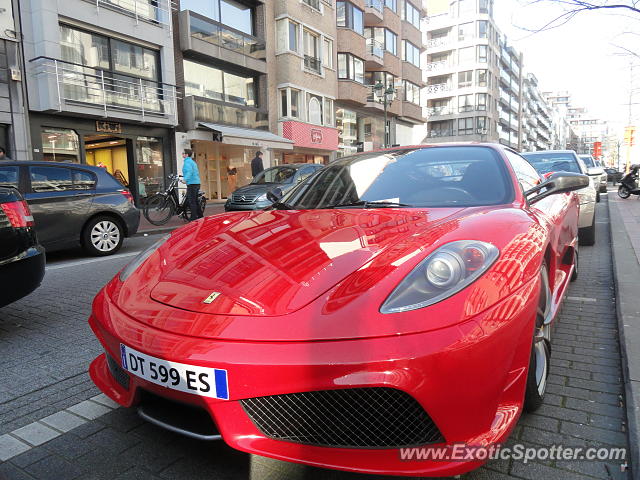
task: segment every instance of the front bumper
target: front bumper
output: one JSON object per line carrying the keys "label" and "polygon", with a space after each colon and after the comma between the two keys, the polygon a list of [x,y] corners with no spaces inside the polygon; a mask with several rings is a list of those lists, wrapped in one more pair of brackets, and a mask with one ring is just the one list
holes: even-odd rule
{"label": "front bumper", "polygon": [[229,203],[225,203],[225,211],[248,211],[261,210],[268,207],[272,205],[272,202],[268,201],[261,201],[249,204]]}
{"label": "front bumper", "polygon": [[244,399],[292,393],[362,387],[390,387],[408,393],[420,404],[441,432],[447,444],[491,445],[505,441],[521,413],[538,292],[536,280],[532,280],[511,298],[500,303],[462,324],[429,332],[410,335],[326,342],[246,342],[183,337],[139,323],[117,308],[102,291],[95,300],[90,326],[110,356],[119,360],[120,343],[151,355],[176,362],[228,370],[229,400],[221,400],[173,391],[131,375],[127,390],[111,376],[104,354],[95,359],[90,366],[90,377],[104,393],[125,407],[136,406],[143,390],[174,400],[202,407],[210,414],[227,444],[240,450],[274,458],[322,467],[377,474],[438,476],[460,474],[478,467],[483,461],[402,461],[399,448],[365,449],[308,445],[270,438],[260,431],[248,416],[240,401]]}

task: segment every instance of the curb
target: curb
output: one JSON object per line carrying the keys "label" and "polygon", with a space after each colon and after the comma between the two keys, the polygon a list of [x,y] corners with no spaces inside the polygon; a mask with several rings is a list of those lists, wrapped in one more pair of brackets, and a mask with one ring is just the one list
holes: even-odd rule
{"label": "curb", "polygon": [[607,201],[610,219],[612,252],[616,298],[616,304],[622,360],[623,379],[625,388],[626,408],[629,443],[631,474],[632,480],[640,480],[640,451],[638,447],[640,443],[640,297],[637,292],[640,281],[640,267],[627,233],[621,213],[612,201]]}

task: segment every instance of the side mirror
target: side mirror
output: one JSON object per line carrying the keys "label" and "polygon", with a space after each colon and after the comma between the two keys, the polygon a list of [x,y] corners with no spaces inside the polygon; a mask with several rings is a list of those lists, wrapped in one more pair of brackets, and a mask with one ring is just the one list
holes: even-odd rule
{"label": "side mirror", "polygon": [[[524,193],[527,198],[529,195],[538,194],[528,200],[530,203],[534,203],[550,195],[578,190],[587,187],[589,184],[589,178],[587,175],[565,172],[559,172],[551,175],[543,182]],[[540,193],[539,192],[544,189],[544,192]]]}

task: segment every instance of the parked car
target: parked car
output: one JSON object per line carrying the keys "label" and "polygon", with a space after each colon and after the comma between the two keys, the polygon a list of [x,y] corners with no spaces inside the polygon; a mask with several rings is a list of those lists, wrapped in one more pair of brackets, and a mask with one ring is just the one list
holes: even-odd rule
{"label": "parked car", "polygon": [[305,179],[324,166],[319,164],[297,163],[272,167],[265,170],[254,177],[249,185],[243,186],[237,189],[229,196],[225,205],[225,211],[252,210],[258,210],[263,209],[271,205],[273,201],[266,197],[268,193],[272,193],[277,197],[281,197]]}
{"label": "parked car", "polygon": [[606,167],[604,169],[607,174],[607,181],[612,183],[615,187],[616,183],[619,183],[624,174],[624,173],[620,171],[613,167]]}
{"label": "parked car", "polygon": [[69,163],[24,161],[15,162],[5,161],[0,163],[0,186],[9,186],[19,189],[29,205],[35,221],[38,238],[47,251],[82,246],[88,253],[98,256],[110,255],[118,251],[122,245],[124,237],[135,234],[139,226],[140,212],[134,205],[131,193],[103,168]]}
{"label": "parked car", "polygon": [[[547,174],[551,172],[569,172],[587,174],[587,167],[573,150],[546,150],[548,151],[525,152],[520,154],[529,161],[537,171],[543,174]],[[595,204],[599,195],[594,183],[593,177],[590,176],[590,184],[577,192],[580,200],[580,217],[579,222],[580,232],[579,236],[581,245],[595,245]]]}
{"label": "parked car", "polygon": [[34,221],[28,206],[19,191],[13,188],[0,187],[0,308],[29,294],[41,284],[45,270],[45,258],[44,249],[38,244],[36,233],[34,229]]}
{"label": "parked car", "polygon": [[514,150],[493,144],[442,144],[362,153],[334,161],[265,211],[220,214],[175,230],[131,262],[96,296],[88,323],[106,351],[92,362],[88,372],[97,386],[119,405],[138,408],[140,415],[158,425],[195,438],[219,439],[244,452],[323,467],[385,475],[444,476],[460,474],[480,466],[484,460],[404,462],[399,456],[399,447],[504,444],[523,411],[534,411],[543,401],[549,369],[551,327],[577,263],[578,197],[570,192],[588,186],[588,176],[558,172],[546,181]]}
{"label": "parked car", "polygon": [[[607,189],[607,175],[602,166],[590,155],[579,155],[579,158],[583,161],[586,166],[588,170],[588,175],[593,178],[595,187],[598,193],[606,193]],[[598,194],[597,201],[600,199]]]}

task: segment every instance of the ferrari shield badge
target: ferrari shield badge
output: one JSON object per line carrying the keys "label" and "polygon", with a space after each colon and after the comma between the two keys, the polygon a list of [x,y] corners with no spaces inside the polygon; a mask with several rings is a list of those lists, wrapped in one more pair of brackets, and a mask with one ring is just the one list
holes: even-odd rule
{"label": "ferrari shield badge", "polygon": [[212,292],[207,298],[203,300],[203,303],[208,304],[212,303],[221,293],[219,292]]}

